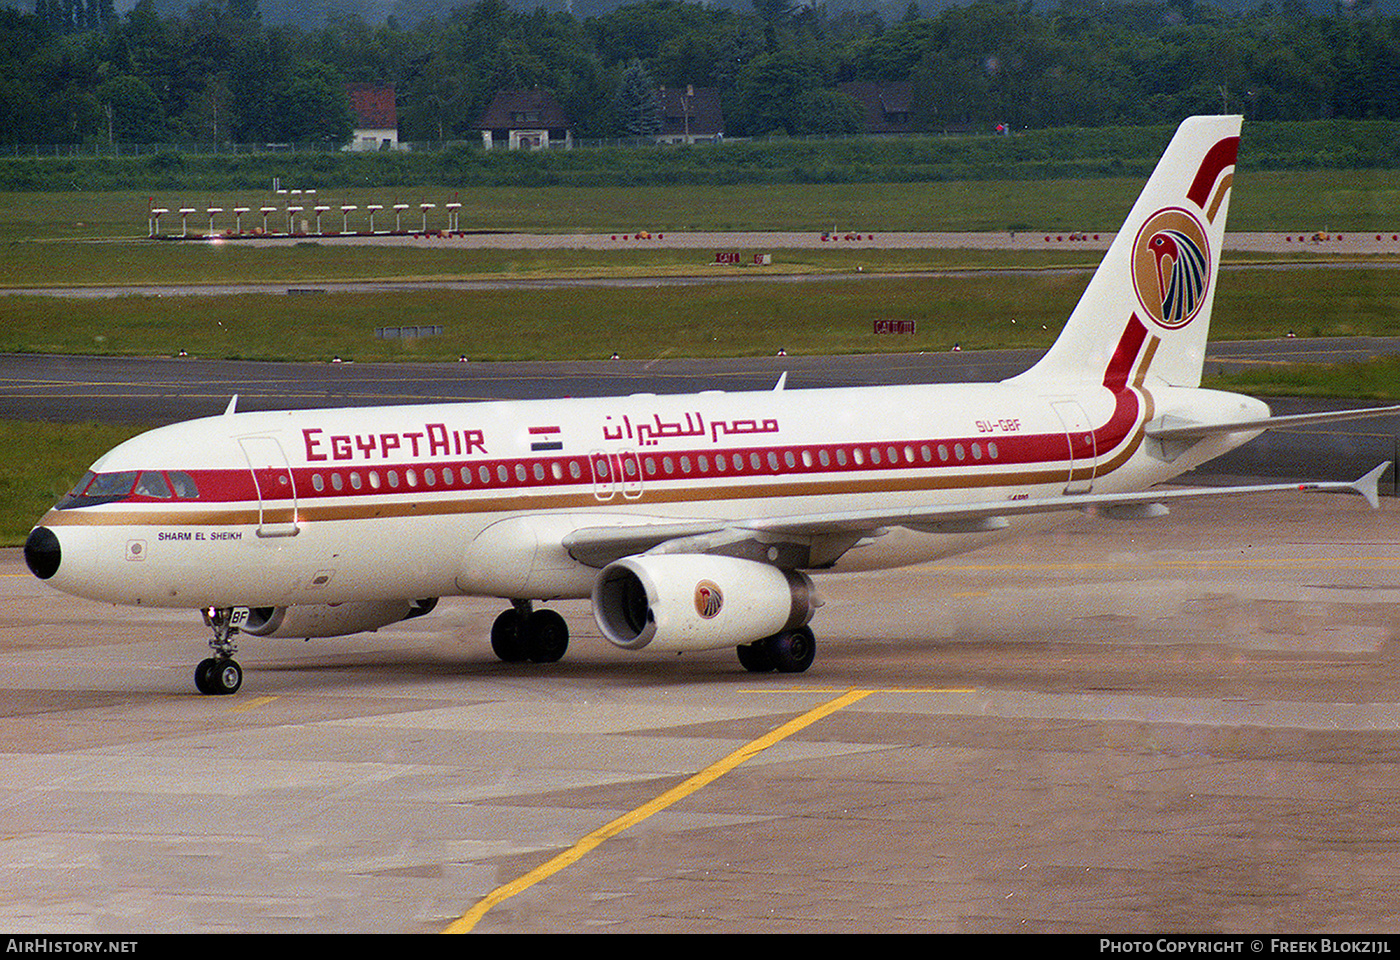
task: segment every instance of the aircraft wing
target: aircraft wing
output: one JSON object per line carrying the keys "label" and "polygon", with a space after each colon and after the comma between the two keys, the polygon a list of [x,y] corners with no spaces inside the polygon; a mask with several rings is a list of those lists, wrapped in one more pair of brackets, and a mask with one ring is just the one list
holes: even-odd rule
{"label": "aircraft wing", "polygon": [[1168,415],[1146,426],[1144,433],[1150,439],[1164,441],[1183,441],[1196,440],[1212,435],[1251,431],[1258,431],[1364,418],[1400,413],[1400,404],[1391,406],[1269,417],[1264,419],[1211,424],[1194,423]]}
{"label": "aircraft wing", "polygon": [[1180,488],[1116,494],[1068,494],[1014,501],[990,501],[889,510],[874,509],[739,520],[662,521],[632,525],[578,528],[564,537],[563,545],[577,561],[599,567],[626,556],[647,552],[676,553],[723,553],[799,567],[818,567],[831,562],[863,539],[881,536],[892,527],[905,527],[924,532],[961,533],[990,532],[1006,526],[1009,517],[1074,510],[1097,510],[1111,517],[1132,518],[1164,515],[1168,502],[1208,497],[1290,491],[1361,494],[1375,510],[1379,505],[1379,480],[1392,465],[1388,460],[1353,482],[1316,482],[1251,485],[1216,488]]}

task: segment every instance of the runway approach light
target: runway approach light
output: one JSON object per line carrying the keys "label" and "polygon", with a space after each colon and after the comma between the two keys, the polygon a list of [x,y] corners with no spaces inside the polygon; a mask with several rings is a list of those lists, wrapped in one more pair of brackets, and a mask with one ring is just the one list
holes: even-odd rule
{"label": "runway approach light", "polygon": [[426,222],[428,211],[435,208],[437,204],[424,202],[420,204],[422,210],[423,220],[423,232],[427,231]]}
{"label": "runway approach light", "polygon": [[288,234],[291,235],[295,233],[294,225],[295,215],[304,211],[304,207],[297,205],[290,205],[287,207],[288,219]]}
{"label": "runway approach light", "polygon": [[322,214],[329,211],[330,207],[326,205],[315,205],[314,210],[316,217],[316,232],[318,235],[322,234]]}
{"label": "runway approach light", "polygon": [[377,204],[369,204],[366,208],[369,213],[369,234],[375,234],[375,216],[377,212],[383,209],[383,205]]}
{"label": "runway approach light", "polygon": [[343,204],[341,207],[343,219],[342,224],[342,233],[348,233],[348,213],[358,209],[358,205]]}
{"label": "runway approach light", "polygon": [[188,237],[187,222],[189,215],[197,212],[195,208],[180,208],[179,212],[180,212],[182,219],[182,237]]}
{"label": "runway approach light", "polygon": [[409,209],[409,204],[402,204],[395,204],[393,208],[395,211],[395,233],[402,233],[401,222],[401,216],[403,211]]}
{"label": "runway approach light", "polygon": [[265,206],[260,208],[263,221],[263,233],[268,234],[268,225],[267,223],[269,215],[276,212],[278,208],[273,206]]}
{"label": "runway approach light", "polygon": [[208,236],[213,237],[215,232],[214,219],[216,214],[223,212],[223,208],[215,207],[207,207],[206,211],[209,217],[209,227]]}
{"label": "runway approach light", "polygon": [[457,232],[459,228],[459,215],[462,204],[459,202],[449,202],[445,206],[448,212],[449,220],[449,231],[453,232]]}
{"label": "runway approach light", "polygon": [[159,235],[159,222],[162,215],[169,212],[167,208],[152,208],[149,212],[149,236],[153,238]]}
{"label": "runway approach light", "polygon": [[243,214],[249,212],[249,208],[245,206],[236,206],[234,210],[236,221],[235,232],[241,236],[242,232],[241,219]]}

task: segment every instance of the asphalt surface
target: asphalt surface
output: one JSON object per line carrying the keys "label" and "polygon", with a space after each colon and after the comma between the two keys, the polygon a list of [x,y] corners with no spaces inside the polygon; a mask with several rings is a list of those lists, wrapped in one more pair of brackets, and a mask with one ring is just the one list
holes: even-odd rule
{"label": "asphalt surface", "polygon": [[[1373,513],[1356,497],[1293,495],[1183,506],[1165,521],[1116,523],[1080,517],[1053,531],[907,571],[820,578],[817,661],[805,675],[746,675],[729,650],[682,656],[622,652],[599,638],[585,603],[557,603],[574,631],[569,656],[549,667],[497,663],[486,636],[500,603],[447,598],[429,618],[338,641],[242,641],[245,687],[228,699],[194,694],[193,665],[207,650],[198,614],[112,607],[58,596],[26,573],[16,550],[0,551],[0,923],[12,933],[439,932],[454,924],[493,933],[1020,932],[1277,935],[1391,932],[1400,913],[1400,802],[1394,790],[1400,751],[1400,520],[1393,499]],[[599,830],[610,834],[563,864],[550,862]]]}

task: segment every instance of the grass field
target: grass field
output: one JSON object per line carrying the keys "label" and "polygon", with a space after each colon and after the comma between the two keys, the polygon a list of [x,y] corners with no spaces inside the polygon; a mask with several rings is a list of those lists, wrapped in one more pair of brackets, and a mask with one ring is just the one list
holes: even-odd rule
{"label": "grass field", "polygon": [[[887,184],[793,184],[596,188],[552,187],[456,189],[450,185],[411,191],[348,185],[295,201],[309,209],[319,203],[333,208],[322,220],[326,228],[342,226],[341,203],[358,205],[351,229],[366,229],[368,203],[411,205],[402,222],[406,230],[423,226],[420,202],[437,204],[427,220],[430,228],[446,228],[446,203],[461,202],[460,224],[463,229],[541,233],[792,230],[890,231],[1115,230],[1143,185],[1138,177],[1031,182],[986,180]],[[1246,172],[1237,176],[1230,215],[1231,231],[1400,230],[1400,170]],[[78,185],[63,193],[0,192],[0,241],[146,237],[150,206],[201,211],[189,218],[189,229],[207,233],[209,206],[226,210],[216,218],[216,230],[232,229],[234,206],[287,208],[290,196],[258,191],[175,194],[86,192]],[[163,234],[181,233],[179,214],[167,213],[160,224]],[[270,215],[269,228],[285,231],[286,213]],[[261,225],[261,215],[249,213],[242,220],[245,231]],[[392,212],[379,213],[376,228],[391,229]]]}

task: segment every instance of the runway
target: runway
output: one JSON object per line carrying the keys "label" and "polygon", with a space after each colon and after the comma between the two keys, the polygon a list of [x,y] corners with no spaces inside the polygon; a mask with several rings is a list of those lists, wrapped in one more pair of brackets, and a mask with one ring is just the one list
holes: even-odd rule
{"label": "runway", "polygon": [[[449,598],[434,615],[372,635],[315,642],[244,640],[245,688],[230,699],[196,696],[191,672],[205,648],[204,628],[191,613],[112,608],[55,594],[27,575],[16,550],[0,551],[0,872],[0,926],[24,932],[439,932],[465,916],[474,932],[1115,932],[1374,933],[1392,930],[1400,908],[1400,803],[1393,790],[1400,756],[1400,531],[1394,499],[1374,514],[1357,498],[1291,495],[1179,507],[1167,521],[1112,523],[1078,516],[1056,531],[903,572],[822,579],[817,662],[804,676],[746,675],[729,651],[666,657],[615,650],[599,637],[584,603],[559,603],[575,634],[567,659],[545,668],[497,663],[485,638],[498,603]],[[612,822],[626,826],[532,885],[516,881]],[[832,712],[777,740],[784,724],[824,705]],[[742,759],[698,787],[686,780],[737,753]]]}

